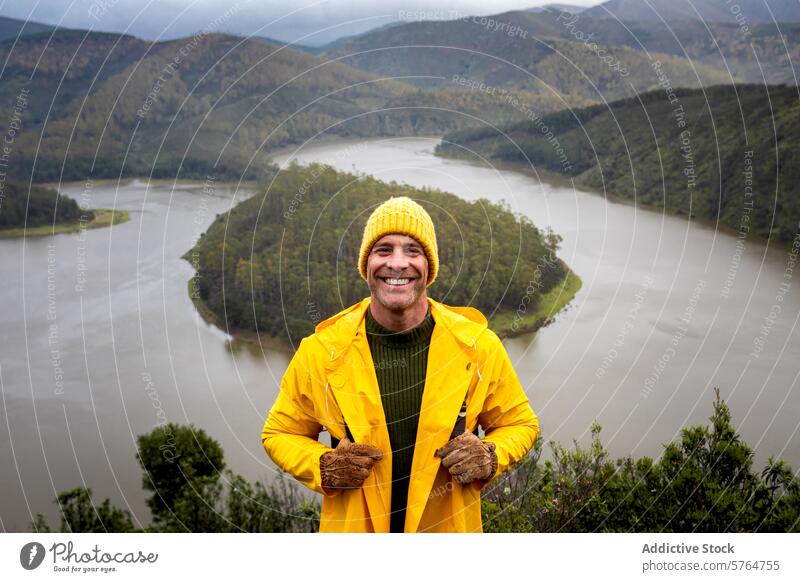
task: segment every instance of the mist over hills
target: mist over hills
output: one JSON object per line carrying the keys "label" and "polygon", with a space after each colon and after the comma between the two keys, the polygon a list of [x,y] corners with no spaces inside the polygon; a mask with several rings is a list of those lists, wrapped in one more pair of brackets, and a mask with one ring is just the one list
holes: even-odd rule
{"label": "mist over hills", "polygon": [[795,0],[738,0],[734,2],[726,0],[645,0],[610,0],[585,10],[584,15],[593,18],[615,18],[625,21],[647,21],[703,20],[717,22],[731,22],[770,23],[774,21],[781,22],[800,22],[800,4]]}
{"label": "mist over hills", "polygon": [[53,26],[32,21],[28,21],[0,16],[0,41],[53,30]]}
{"label": "mist over hills", "polygon": [[529,8],[526,11],[536,13],[547,11],[567,11],[576,14],[582,12],[588,8],[585,6],[576,5],[561,3],[551,3],[546,5]]}

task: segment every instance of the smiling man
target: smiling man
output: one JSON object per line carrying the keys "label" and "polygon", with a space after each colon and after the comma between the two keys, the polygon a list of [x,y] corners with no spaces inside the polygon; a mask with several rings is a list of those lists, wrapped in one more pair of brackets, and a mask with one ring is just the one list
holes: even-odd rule
{"label": "smiling man", "polygon": [[[487,326],[487,319],[473,307],[451,307],[427,297],[427,290],[438,273],[438,252],[433,222],[421,205],[406,197],[393,197],[375,209],[368,220],[363,234],[358,268],[369,287],[371,296],[317,325],[314,334],[302,340],[282,380],[280,393],[268,416],[262,432],[263,446],[276,464],[323,497],[320,531],[387,532],[481,532],[480,489],[528,453],[539,433],[538,422],[499,338]],[[324,428],[332,435],[330,448],[317,439]]]}

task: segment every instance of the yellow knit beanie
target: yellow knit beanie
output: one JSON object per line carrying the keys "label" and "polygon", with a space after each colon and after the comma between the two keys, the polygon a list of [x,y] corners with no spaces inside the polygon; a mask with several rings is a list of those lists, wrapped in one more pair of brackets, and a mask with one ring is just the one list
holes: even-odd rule
{"label": "yellow knit beanie", "polygon": [[363,279],[367,281],[367,273],[366,269],[369,255],[375,242],[387,234],[402,234],[412,237],[423,247],[428,263],[428,277],[426,287],[433,283],[438,273],[438,252],[434,226],[431,218],[422,206],[405,196],[391,198],[376,208],[369,218],[365,227],[360,250],[359,263],[359,271]]}

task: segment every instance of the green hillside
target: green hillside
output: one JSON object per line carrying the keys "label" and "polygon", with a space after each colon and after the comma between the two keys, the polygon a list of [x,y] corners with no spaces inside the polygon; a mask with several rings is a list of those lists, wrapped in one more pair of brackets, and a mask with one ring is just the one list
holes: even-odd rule
{"label": "green hillside", "polygon": [[[640,93],[656,88],[659,80],[647,72],[647,65],[657,60],[663,63],[675,87],[695,87],[734,82],[794,82],[797,75],[793,63],[800,62],[800,23],[781,22],[779,26],[750,20],[745,31],[737,22],[704,22],[697,19],[663,23],[659,20],[637,20],[633,11],[620,20],[598,17],[599,8],[573,14],[556,9],[537,11],[514,11],[483,17],[405,23],[388,29],[371,31],[327,50],[325,54],[357,68],[376,74],[415,75],[409,82],[424,88],[439,88],[447,85],[454,73],[494,85],[509,86],[541,94],[556,92],[568,101],[571,95],[589,96],[594,102],[623,98],[634,94],[628,82]],[[633,73],[623,78],[608,69],[612,60]]]}
{"label": "green hillside", "polygon": [[[417,92],[411,85],[379,77],[299,51],[228,35],[198,33],[193,37],[152,44],[131,36],[80,31],[58,31],[54,36],[36,35],[0,44],[0,59],[8,60],[0,89],[0,102],[17,111],[20,122],[14,141],[8,178],[20,182],[34,182],[129,176],[204,178],[210,173],[218,179],[259,179],[271,170],[268,153],[280,147],[324,135],[357,136],[437,134],[466,126],[470,115],[484,110],[487,100],[482,96],[455,102],[448,93],[428,96],[429,109],[420,109],[410,97]],[[466,106],[449,115],[437,108]],[[553,101],[547,111],[555,111],[559,106]],[[513,119],[512,112],[497,119]]]}
{"label": "green hillside", "polygon": [[800,217],[800,105],[795,87],[779,86],[738,85],[710,87],[704,90],[680,89],[670,95],[661,90],[602,106],[550,114],[537,122],[518,123],[504,128],[508,138],[489,128],[449,133],[436,153],[447,156],[463,156],[464,146],[492,159],[536,166],[573,177],[578,184],[647,205],[688,215],[786,243],[794,237]]}
{"label": "green hillside", "polygon": [[[693,66],[683,56],[646,53],[640,47],[618,46],[607,50],[618,63],[613,69],[559,21],[555,11],[536,12],[514,11],[483,18],[469,17],[455,20],[411,22],[358,36],[348,42],[330,49],[325,54],[342,62],[377,75],[412,75],[408,82],[427,89],[452,88],[454,75],[483,82],[488,85],[527,91],[548,98],[559,97],[565,105],[576,105],[575,97],[596,102],[615,99],[656,87],[658,81],[647,68],[652,59],[661,59],[678,86],[695,86],[727,82],[727,73],[699,64]],[[619,75],[618,70],[630,71],[629,75]]]}
{"label": "green hillside", "polygon": [[[530,221],[484,199],[469,203],[449,193],[382,182],[369,176],[342,173],[324,165],[294,166],[278,173],[273,182],[226,214],[220,215],[185,258],[193,264],[198,276],[190,283],[190,293],[215,315],[224,328],[258,330],[260,334],[291,340],[293,344],[311,333],[316,323],[369,295],[367,284],[361,279],[356,267],[362,232],[371,209],[392,195],[405,195],[420,201],[430,213],[437,228],[440,264],[439,275],[428,291],[433,298],[451,305],[475,305],[493,321],[504,323],[504,332],[521,332],[537,328],[568,302],[580,286],[580,281],[555,254],[560,237],[539,231]],[[547,310],[542,317],[526,318],[541,307]]]}
{"label": "green hillside", "polygon": [[[65,179],[127,175],[162,175],[201,176],[212,172],[216,177],[262,176],[269,163],[259,147],[265,141],[265,149],[309,136],[402,90],[388,83],[365,84],[372,77],[336,64],[302,76],[303,72],[319,64],[319,60],[303,53],[228,36],[211,34],[152,44],[130,37],[82,32],[56,35],[57,42],[48,45],[45,38],[27,38],[11,52],[4,97],[9,103],[22,85],[30,88],[31,101],[24,118],[24,133],[15,141],[15,169],[27,178],[35,166],[34,181]],[[333,95],[301,111],[315,99],[329,93]],[[57,80],[65,75],[70,83],[60,86]]]}
{"label": "green hillside", "polygon": [[[766,25],[753,25],[752,38],[743,38],[735,24],[709,24],[717,42],[709,44],[703,23],[690,21],[670,32],[654,22],[622,23],[607,19],[565,20],[559,10],[507,12],[487,19],[505,27],[498,31],[470,17],[452,21],[410,22],[384,27],[330,46],[322,57],[256,39],[202,32],[183,39],[152,43],[127,35],[61,29],[0,41],[0,57],[5,63],[0,101],[17,121],[7,179],[21,183],[133,176],[181,178],[260,179],[272,171],[269,155],[277,149],[323,136],[366,137],[397,135],[437,135],[487,123],[498,125],[530,120],[534,116],[631,96],[657,87],[661,79],[652,66],[656,62],[673,87],[694,87],[762,77],[773,83],[795,77],[790,62],[800,62],[800,24],[782,25],[780,33]],[[587,33],[594,35],[597,45],[581,41]]]}
{"label": "green hillside", "polygon": [[[761,23],[751,20],[743,23],[703,21],[697,19],[669,21],[665,24],[659,20],[638,20],[632,12],[620,21],[610,18],[594,18],[597,12],[588,10],[577,15],[554,12],[543,14],[539,18],[549,18],[557,28],[559,37],[575,40],[590,38],[605,47],[626,47],[651,54],[653,60],[661,59],[660,54],[668,54],[679,58],[697,70],[705,85],[716,83],[703,74],[705,66],[724,74],[725,79],[716,82],[743,82],[779,84],[796,82],[797,72],[795,68],[800,56],[800,22]],[[673,86],[697,86],[697,84],[685,85],[673,79]]]}

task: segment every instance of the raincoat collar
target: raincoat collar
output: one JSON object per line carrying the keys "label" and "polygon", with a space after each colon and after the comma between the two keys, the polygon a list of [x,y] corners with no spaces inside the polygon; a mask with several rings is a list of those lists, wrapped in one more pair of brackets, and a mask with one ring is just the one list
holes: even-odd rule
{"label": "raincoat collar", "polygon": [[[371,297],[366,297],[358,303],[319,323],[315,329],[316,338],[322,343],[332,360],[336,360],[340,355],[344,353],[354,340],[371,302]],[[488,328],[488,322],[483,314],[478,310],[472,307],[459,307],[449,306],[434,300],[429,297],[428,301],[431,307],[431,314],[437,325],[443,324],[450,333],[463,345],[474,348],[480,334]]]}

